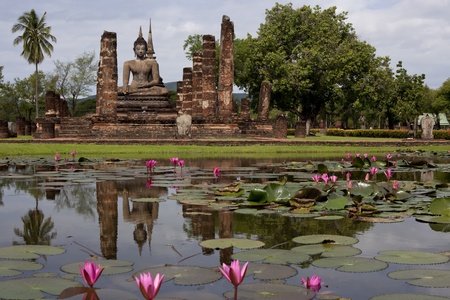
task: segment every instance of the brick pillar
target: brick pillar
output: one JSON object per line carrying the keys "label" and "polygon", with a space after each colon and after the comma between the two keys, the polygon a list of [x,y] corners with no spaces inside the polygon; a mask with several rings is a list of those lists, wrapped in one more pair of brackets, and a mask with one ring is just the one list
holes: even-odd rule
{"label": "brick pillar", "polygon": [[287,138],[288,124],[288,119],[282,114],[278,116],[273,127],[274,137],[279,139],[283,139]]}
{"label": "brick pillar", "polygon": [[66,100],[61,99],[62,105],[62,113],[61,117],[68,117],[69,115],[69,111],[68,104]]}
{"label": "brick pillar", "polygon": [[202,86],[202,56],[203,58],[202,52],[196,50],[193,54],[193,58],[192,81],[192,116],[196,118],[202,114],[202,91],[203,93]]}
{"label": "brick pillar", "polygon": [[98,220],[100,227],[100,244],[102,255],[107,259],[117,259],[117,248],[118,226],[118,195],[116,182],[112,181],[107,181],[105,182],[97,182],[96,186],[97,196],[97,204]]}
{"label": "brick pillar", "polygon": [[23,117],[16,117],[16,132],[18,136],[21,135],[25,135],[25,118]]}
{"label": "brick pillar", "polygon": [[42,125],[42,131],[40,137],[43,139],[50,139],[55,138],[55,123],[51,121],[46,121],[43,121],[41,125]]}
{"label": "brick pillar", "polygon": [[258,106],[258,121],[265,121],[268,119],[271,90],[271,85],[270,83],[265,81],[266,82],[262,82],[260,89],[259,99]]}
{"label": "brick pillar", "polygon": [[243,121],[247,121],[250,120],[250,101],[248,97],[241,99],[240,115],[240,119]]}
{"label": "brick pillar", "polygon": [[177,112],[181,110],[182,106],[183,96],[182,92],[183,92],[182,88],[183,86],[183,82],[181,81],[177,81],[176,84],[176,104],[176,108]]}
{"label": "brick pillar", "polygon": [[[234,80],[234,59],[233,55],[234,41],[234,25],[228,16],[223,15],[221,27],[220,50],[219,78],[218,85],[218,99],[219,105],[218,112],[220,116],[229,117],[232,115],[233,105],[232,96]],[[231,117],[227,119],[231,122]]]}
{"label": "brick pillar", "polygon": [[99,66],[97,74],[97,80],[96,111],[97,115],[105,115],[114,116],[116,115],[117,101],[117,93],[118,85],[117,87],[118,78],[117,55],[117,37],[115,32],[110,32],[104,31],[101,38],[100,57]]}
{"label": "brick pillar", "polygon": [[183,114],[191,115],[192,113],[192,68],[188,67],[184,68],[183,69],[183,82],[182,91],[183,99],[181,107],[181,110]]}
{"label": "brick pillar", "polygon": [[8,121],[0,120],[0,138],[9,138]]}
{"label": "brick pillar", "polygon": [[216,89],[216,50],[215,37],[211,35],[203,35],[203,46],[202,69],[202,113],[204,117],[215,115]]}

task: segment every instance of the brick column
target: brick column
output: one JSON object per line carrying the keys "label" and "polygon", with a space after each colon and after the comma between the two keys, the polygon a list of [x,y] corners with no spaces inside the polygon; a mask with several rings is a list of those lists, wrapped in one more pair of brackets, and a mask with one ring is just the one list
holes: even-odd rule
{"label": "brick column", "polygon": [[228,117],[232,115],[232,96],[234,80],[234,59],[233,55],[234,43],[234,25],[228,16],[224,15],[222,19],[220,45],[220,54],[219,75],[218,88],[219,116]]}
{"label": "brick column", "polygon": [[193,54],[193,58],[192,81],[192,116],[197,117],[202,114],[202,56],[203,58],[202,52],[196,50]]}
{"label": "brick column", "polygon": [[211,35],[203,35],[203,47],[202,70],[202,112],[204,117],[215,115],[216,89],[216,50],[215,37]]}
{"label": "brick column", "polygon": [[181,110],[184,114],[191,115],[192,113],[192,68],[188,67],[184,68],[183,69],[183,82],[182,91],[183,99],[181,107]]}
{"label": "brick column", "polygon": [[118,78],[117,55],[117,37],[115,32],[110,32],[104,31],[101,38],[100,59],[97,75],[97,82],[96,111],[97,115],[105,115],[114,116],[116,115],[117,101],[117,93],[118,85],[117,87]]}

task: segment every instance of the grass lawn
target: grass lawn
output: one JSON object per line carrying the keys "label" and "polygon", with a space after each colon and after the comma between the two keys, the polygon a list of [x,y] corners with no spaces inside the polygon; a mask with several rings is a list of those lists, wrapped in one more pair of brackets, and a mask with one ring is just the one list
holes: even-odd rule
{"label": "grass lawn", "polygon": [[[346,153],[367,153],[371,155],[381,155],[399,150],[448,152],[450,145],[422,145],[401,147],[396,144],[402,140],[396,139],[362,138],[327,136],[312,136],[305,138],[299,138],[289,137],[288,140],[312,141],[323,142],[323,145],[311,145],[307,144],[287,145],[280,144],[278,145],[261,143],[256,145],[234,146],[222,146],[177,145],[176,139],[171,145],[143,145],[87,144],[45,143],[33,142],[31,137],[17,137],[17,143],[14,143],[14,138],[2,143],[0,138],[0,159],[15,157],[53,157],[57,151],[63,157],[69,157],[72,150],[77,150],[77,157],[108,158],[134,158],[138,159],[165,158],[175,156],[186,158],[195,157],[259,157],[263,158],[278,157],[290,159],[305,158],[318,158],[322,159],[344,157]],[[386,143],[382,146],[352,145],[326,145],[331,141],[356,142],[375,142]],[[244,141],[246,139],[236,139]]]}

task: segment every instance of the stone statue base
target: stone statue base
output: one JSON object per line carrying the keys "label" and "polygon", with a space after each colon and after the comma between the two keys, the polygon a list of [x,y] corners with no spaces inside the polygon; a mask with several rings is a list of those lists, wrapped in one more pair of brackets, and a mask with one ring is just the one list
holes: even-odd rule
{"label": "stone statue base", "polygon": [[123,91],[123,87],[118,87],[118,95],[120,96],[124,96],[128,97],[129,96],[135,96],[162,97],[166,96],[168,99],[169,93],[169,91],[163,86],[152,86],[154,87],[146,88],[134,88],[130,87],[128,92],[126,95]]}

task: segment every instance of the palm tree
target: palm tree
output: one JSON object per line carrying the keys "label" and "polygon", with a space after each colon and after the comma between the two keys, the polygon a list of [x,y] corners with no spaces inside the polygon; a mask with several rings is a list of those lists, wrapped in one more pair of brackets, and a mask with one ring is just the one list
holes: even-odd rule
{"label": "palm tree", "polygon": [[30,64],[34,64],[35,66],[36,83],[35,90],[36,118],[38,118],[39,107],[38,106],[38,64],[42,63],[44,59],[44,54],[51,56],[51,52],[53,51],[53,46],[49,40],[56,42],[56,38],[51,33],[51,27],[45,23],[46,11],[40,19],[33,8],[30,12],[26,12],[18,18],[18,23],[13,25],[12,29],[12,33],[15,33],[19,31],[23,31],[23,34],[15,38],[12,45],[17,45],[23,42],[23,50],[21,54],[28,62]]}

